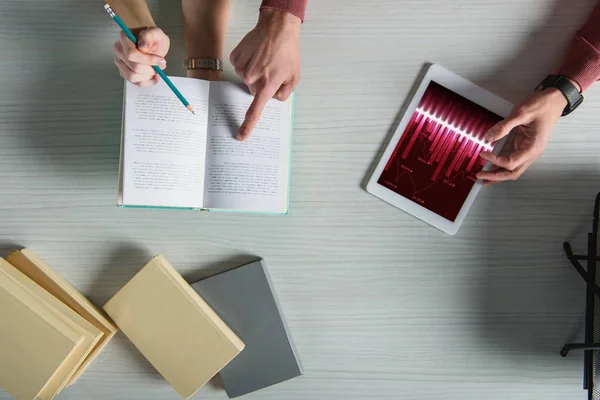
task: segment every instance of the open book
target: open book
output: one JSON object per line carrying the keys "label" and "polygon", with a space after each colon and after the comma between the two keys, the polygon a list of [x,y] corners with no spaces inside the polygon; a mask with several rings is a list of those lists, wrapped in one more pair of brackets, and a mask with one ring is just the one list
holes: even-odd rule
{"label": "open book", "polygon": [[124,207],[158,207],[216,211],[237,211],[280,214],[287,213],[288,205],[293,107],[293,94],[285,103],[272,99],[266,105],[259,121],[249,138],[244,142],[236,141],[235,135],[253,98],[242,86],[228,82],[212,82],[189,78],[170,78],[194,108],[195,115],[191,114],[163,82],[148,88],[140,88],[130,83],[125,85],[118,205]]}

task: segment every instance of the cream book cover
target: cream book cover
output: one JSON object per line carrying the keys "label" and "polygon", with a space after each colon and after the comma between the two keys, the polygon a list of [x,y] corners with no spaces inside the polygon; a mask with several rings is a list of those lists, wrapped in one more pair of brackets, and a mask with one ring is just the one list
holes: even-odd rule
{"label": "cream book cover", "polygon": [[97,307],[67,281],[57,273],[32,251],[28,249],[24,249],[11,252],[5,259],[16,268],[54,296],[79,314],[91,323],[104,334],[71,379],[69,384],[73,383],[99,354],[118,330],[115,324],[106,316],[104,312]]}
{"label": "cream book cover", "polygon": [[80,346],[83,336],[70,327],[24,288],[6,275],[0,273],[0,313],[2,320],[0,327],[0,353],[2,357],[0,364],[0,387],[18,400],[34,400],[44,391],[50,381],[57,376],[57,372],[65,362]]}
{"label": "cream book cover", "polygon": [[82,341],[80,345],[67,359],[63,365],[56,373],[56,377],[52,379],[39,395],[40,400],[51,399],[59,393],[71,379],[91,351],[102,336],[102,332],[73,310],[59,300],[13,266],[3,259],[0,259],[0,275],[11,280],[26,290],[40,303],[47,306],[51,313],[68,325],[70,328],[79,333],[82,337]]}
{"label": "cream book cover", "polygon": [[177,272],[163,256],[156,256],[128,282],[104,307],[111,318],[140,351],[183,398],[189,398],[244,349],[244,344]]}

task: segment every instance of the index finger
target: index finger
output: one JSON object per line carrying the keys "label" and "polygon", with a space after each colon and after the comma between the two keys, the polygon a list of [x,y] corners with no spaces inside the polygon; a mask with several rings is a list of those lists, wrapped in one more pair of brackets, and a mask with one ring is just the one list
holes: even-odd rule
{"label": "index finger", "polygon": [[247,139],[258,122],[265,106],[271,97],[275,94],[276,90],[269,87],[264,87],[258,91],[246,114],[245,119],[238,131],[237,138],[238,140],[243,141]]}

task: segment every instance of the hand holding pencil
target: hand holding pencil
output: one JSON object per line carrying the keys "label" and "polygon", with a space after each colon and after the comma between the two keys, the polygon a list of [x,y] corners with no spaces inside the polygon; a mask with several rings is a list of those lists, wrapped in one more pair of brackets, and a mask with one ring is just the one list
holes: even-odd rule
{"label": "hand holding pencil", "polygon": [[110,6],[107,3],[104,8],[110,16],[121,29],[120,40],[114,44],[113,51],[115,54],[115,63],[119,69],[122,77],[139,86],[149,86],[155,84],[161,79],[164,81],[187,109],[194,114],[193,108],[162,70],[166,67],[166,62],[164,58],[168,51],[170,42],[167,36],[158,28],[148,28],[141,32],[138,40]]}
{"label": "hand holding pencil", "polygon": [[142,87],[155,85],[161,78],[151,66],[156,65],[163,69],[167,66],[164,58],[168,52],[170,44],[169,38],[163,32],[160,28],[148,28],[140,32],[138,36],[138,46],[131,42],[123,32],[120,32],[119,39],[113,44],[114,61],[122,77],[135,85]]}

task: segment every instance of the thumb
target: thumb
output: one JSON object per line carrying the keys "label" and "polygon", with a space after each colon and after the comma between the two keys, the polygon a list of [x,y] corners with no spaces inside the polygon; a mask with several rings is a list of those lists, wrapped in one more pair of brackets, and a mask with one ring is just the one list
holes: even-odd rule
{"label": "thumb", "polygon": [[165,57],[168,52],[170,45],[170,41],[168,37],[160,28],[153,27],[142,30],[138,35],[138,43],[137,47],[142,53],[153,54],[163,57]]}
{"label": "thumb", "polygon": [[506,136],[516,127],[524,123],[525,122],[522,116],[518,114],[510,114],[507,118],[495,124],[485,135],[485,140],[490,142],[494,142]]}
{"label": "thumb", "polygon": [[237,140],[243,141],[247,139],[258,122],[265,105],[273,95],[274,91],[270,91],[264,88],[257,93],[246,114],[245,119],[240,128],[237,135]]}
{"label": "thumb", "polygon": [[274,96],[277,100],[282,101],[286,101],[292,93],[293,89],[292,85],[286,83],[281,86],[277,91]]}

